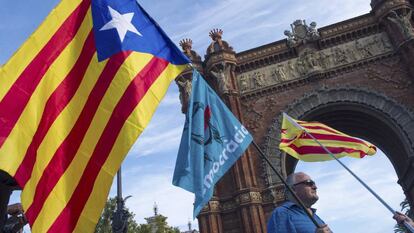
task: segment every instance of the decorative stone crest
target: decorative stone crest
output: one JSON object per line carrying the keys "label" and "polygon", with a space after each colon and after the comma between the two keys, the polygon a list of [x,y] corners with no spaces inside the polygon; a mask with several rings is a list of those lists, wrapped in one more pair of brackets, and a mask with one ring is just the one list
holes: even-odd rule
{"label": "decorative stone crest", "polygon": [[308,42],[317,41],[320,37],[319,33],[316,28],[316,22],[312,22],[309,26],[307,25],[305,20],[295,20],[291,25],[291,30],[293,31],[285,30],[284,33],[288,38],[287,37],[289,47],[293,47],[299,44],[305,44]]}

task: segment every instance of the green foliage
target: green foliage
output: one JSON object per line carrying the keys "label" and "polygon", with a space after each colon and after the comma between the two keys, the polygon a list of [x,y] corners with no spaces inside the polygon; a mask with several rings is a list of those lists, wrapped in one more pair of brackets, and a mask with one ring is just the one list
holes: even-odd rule
{"label": "green foliage", "polygon": [[158,233],[180,233],[179,229],[168,226],[167,221],[167,217],[166,217],[162,215],[156,215],[156,216],[148,218],[146,218],[147,222],[147,224],[141,224],[140,226],[145,228],[145,230],[148,226],[150,230],[152,228],[156,230],[155,232]]}
{"label": "green foliage", "polygon": [[[155,228],[157,233],[181,233],[177,227],[172,227],[168,226],[167,221],[167,217],[161,215],[157,215],[153,217],[146,218],[148,224],[142,224],[138,225],[134,218],[134,213],[130,211],[126,208],[127,212],[129,213],[128,224],[128,233],[152,233],[152,229]],[[106,204],[95,230],[95,233],[112,233],[111,219],[116,210],[116,198],[109,198]]]}
{"label": "green foliage", "polygon": [[[111,226],[112,220],[111,222],[112,217],[116,210],[116,204],[117,206],[116,198],[109,198],[105,206],[101,216],[96,227],[95,232],[96,233],[112,233],[112,224]],[[129,215],[128,222],[128,233],[140,233],[138,225],[134,219],[134,215],[127,207],[126,209]]]}
{"label": "green foliage", "polygon": [[[411,218],[413,218],[414,217],[414,213],[411,211],[409,203],[407,199],[404,200],[404,201],[400,203],[401,208],[401,212],[405,214]],[[394,228],[394,232],[397,233],[407,233],[410,231],[407,231],[404,227],[397,224],[396,224]]]}

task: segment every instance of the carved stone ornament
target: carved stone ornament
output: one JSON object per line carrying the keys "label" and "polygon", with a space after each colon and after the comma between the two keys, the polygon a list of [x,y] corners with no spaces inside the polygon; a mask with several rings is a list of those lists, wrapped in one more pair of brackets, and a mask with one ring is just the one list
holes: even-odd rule
{"label": "carved stone ornament", "polygon": [[325,72],[341,66],[350,64],[385,54],[390,52],[394,49],[388,37],[385,33],[379,33],[370,36],[329,48],[318,51],[314,51],[309,49],[305,49],[300,53],[299,57],[273,65],[243,73],[238,74],[237,79],[241,94],[260,89],[273,85],[278,84],[312,75],[316,72]]}
{"label": "carved stone ornament", "polygon": [[212,75],[216,78],[220,92],[224,94],[229,93],[229,92],[232,88],[231,85],[231,65],[224,62],[222,62],[221,65],[221,67],[217,69],[217,71],[211,70],[213,71],[210,71]]}
{"label": "carved stone ornament", "polygon": [[185,38],[180,41],[179,44],[182,48],[182,50],[187,57],[192,61],[194,65],[200,64],[202,61],[201,62],[201,58],[193,49],[192,51],[192,46],[193,42],[191,39]]}
{"label": "carved stone ornament", "polygon": [[255,203],[259,203],[262,202],[262,197],[260,193],[261,192],[250,192],[250,197],[251,201]]}
{"label": "carved stone ornament", "polygon": [[410,8],[407,13],[404,15],[398,15],[398,13],[394,11],[391,12],[391,16],[387,17],[388,19],[389,20],[395,24],[401,32],[405,40],[413,39],[414,37],[414,31],[413,27],[411,23],[412,12]]}
{"label": "carved stone ornament", "polygon": [[212,53],[223,51],[233,51],[233,49],[226,41],[222,40],[223,30],[221,29],[219,29],[215,28],[217,29],[212,29],[209,34],[212,40],[211,44],[208,47],[206,53],[206,55],[208,55]]}
{"label": "carved stone ornament", "polygon": [[251,75],[253,82],[254,86],[257,87],[261,87],[266,86],[266,83],[265,74],[259,71],[260,72],[255,72]]}
{"label": "carved stone ornament", "polygon": [[272,186],[268,188],[270,188],[273,199],[273,203],[276,203],[284,201],[286,198],[285,191],[286,193],[284,186]]}
{"label": "carved stone ornament", "polygon": [[247,192],[249,193],[244,193],[240,194],[238,198],[240,203],[242,204],[253,203],[261,203],[262,201],[262,196],[260,192]]}
{"label": "carved stone ornament", "polygon": [[218,201],[209,201],[210,211],[217,212],[215,211],[220,211],[220,202]]}
{"label": "carved stone ornament", "polygon": [[183,77],[185,76],[180,76],[175,80],[179,88],[180,95],[179,96],[180,101],[182,106],[183,113],[185,113],[191,93],[192,89],[192,83],[191,79],[187,79]]}
{"label": "carved stone ornament", "polygon": [[315,41],[319,39],[320,37],[319,33],[316,28],[316,22],[313,22],[309,25],[307,25],[305,20],[295,20],[291,25],[291,30],[293,31],[285,30],[284,33],[288,38],[287,37],[289,47],[293,47],[297,45],[302,43],[305,44],[305,43]]}

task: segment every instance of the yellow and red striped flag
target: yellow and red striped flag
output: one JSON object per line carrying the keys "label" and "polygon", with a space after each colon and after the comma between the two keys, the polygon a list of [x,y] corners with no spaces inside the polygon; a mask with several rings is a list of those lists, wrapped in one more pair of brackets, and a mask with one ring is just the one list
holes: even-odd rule
{"label": "yellow and red striped flag", "polygon": [[331,160],[333,159],[328,152],[311,137],[310,134],[317,140],[337,158],[348,156],[356,158],[362,158],[366,155],[374,155],[376,152],[376,147],[373,145],[360,139],[345,134],[319,122],[310,122],[295,120],[283,112],[283,119],[281,131],[281,143],[280,141],[279,149],[300,160],[308,162],[314,162]]}
{"label": "yellow and red striped flag", "polygon": [[35,32],[0,70],[0,169],[11,175],[22,188],[21,201],[33,232],[93,232],[105,203],[113,178],[130,148],[149,122],[158,104],[165,94],[170,82],[184,69],[189,61],[171,41],[152,19],[138,4],[135,0],[62,0]]}

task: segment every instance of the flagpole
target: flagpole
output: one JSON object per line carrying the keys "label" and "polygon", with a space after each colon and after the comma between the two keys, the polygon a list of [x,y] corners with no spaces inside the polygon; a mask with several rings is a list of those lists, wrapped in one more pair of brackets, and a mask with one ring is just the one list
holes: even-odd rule
{"label": "flagpole", "polygon": [[317,222],[313,216],[311,215],[307,209],[304,204],[292,189],[286,182],[279,172],[276,169],[272,164],[269,159],[265,156],[263,152],[260,148],[255,142],[256,141],[252,141],[252,143],[256,149],[259,153],[259,154],[268,164],[271,168],[276,174],[285,186],[293,196],[297,202],[303,209],[307,215],[318,229],[319,228],[321,227]]}
{"label": "flagpole", "polygon": [[116,210],[113,214],[112,221],[112,231],[115,233],[123,233],[127,231],[128,221],[128,216],[126,215],[125,206],[125,201],[122,196],[122,169],[121,171],[122,166],[120,166],[118,171],[117,174],[117,192],[116,203],[117,205]]}
{"label": "flagpole", "polygon": [[[305,133],[311,137],[318,145],[322,147],[325,152],[326,152],[334,159],[344,168],[370,192],[379,201],[394,215],[397,212],[389,205],[374,191],[351,170],[343,163],[331,152],[321,143],[310,133],[303,127],[295,121],[289,116],[285,113],[283,113],[288,120],[298,128],[302,129]],[[414,229],[411,225],[404,221],[404,226],[412,233],[414,233]]]}

